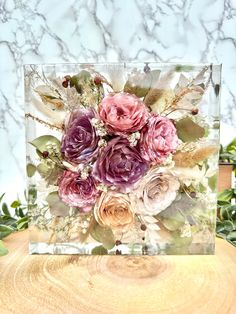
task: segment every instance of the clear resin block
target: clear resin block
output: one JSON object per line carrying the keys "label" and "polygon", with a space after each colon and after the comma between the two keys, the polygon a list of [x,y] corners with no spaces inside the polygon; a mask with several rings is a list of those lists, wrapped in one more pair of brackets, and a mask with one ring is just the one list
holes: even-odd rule
{"label": "clear resin block", "polygon": [[30,234],[29,253],[34,254],[152,255],[165,254],[214,254],[217,190],[219,135],[219,105],[221,66],[208,64],[112,63],[102,64],[73,64],[25,65],[25,105],[27,152],[27,163]]}

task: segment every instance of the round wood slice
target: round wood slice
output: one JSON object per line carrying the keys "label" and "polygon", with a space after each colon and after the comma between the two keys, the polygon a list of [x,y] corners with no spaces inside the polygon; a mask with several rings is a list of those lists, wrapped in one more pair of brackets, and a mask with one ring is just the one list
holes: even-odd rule
{"label": "round wood slice", "polygon": [[70,256],[28,255],[28,231],[16,233],[8,237],[5,241],[9,251],[8,255],[0,258],[0,314],[15,313],[19,314],[28,313],[51,313],[55,314],[66,313],[81,313],[92,314],[105,313],[109,314],[116,313],[138,314],[151,313],[179,313],[183,314],[206,313],[236,313],[236,249],[224,240],[216,239],[216,256],[158,256],[152,257],[146,256],[140,257],[126,256]]}

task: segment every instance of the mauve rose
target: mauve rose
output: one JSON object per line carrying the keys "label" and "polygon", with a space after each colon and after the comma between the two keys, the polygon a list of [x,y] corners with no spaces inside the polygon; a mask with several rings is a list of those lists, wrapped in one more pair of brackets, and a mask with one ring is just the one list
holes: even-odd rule
{"label": "mauve rose", "polygon": [[158,167],[150,170],[142,179],[139,183],[138,187],[130,193],[130,198],[134,209],[137,214],[145,215],[149,216],[156,215],[167,208],[175,199],[177,195],[180,185],[178,178],[167,169],[166,168]]}
{"label": "mauve rose", "polygon": [[141,131],[139,145],[140,151],[142,155],[145,160],[154,164],[159,164],[165,161],[169,154],[175,152],[179,142],[179,140],[176,133],[176,129],[172,121],[165,117],[159,116],[153,114],[149,119],[147,124]]}
{"label": "mauve rose", "polygon": [[65,170],[59,180],[59,189],[58,193],[62,201],[71,206],[75,206],[81,208],[81,210],[85,212],[90,211],[93,205],[94,204],[99,193],[96,187],[96,182],[93,176],[89,175],[86,179],[82,179],[79,173],[71,172],[73,171]]}
{"label": "mauve rose", "polygon": [[113,186],[123,191],[128,191],[130,187],[140,179],[146,172],[148,167],[146,163],[141,156],[137,148],[131,146],[127,139],[118,137],[117,137],[108,142],[107,146],[103,149],[97,160],[95,164],[94,170],[94,174],[97,179],[103,183],[109,186]]}
{"label": "mauve rose", "polygon": [[98,110],[100,117],[105,124],[107,129],[110,134],[115,134],[122,135],[138,131],[145,125],[148,119],[149,114],[146,106],[139,98],[134,95],[122,92],[123,93],[115,93],[110,94],[103,98],[103,99],[99,105]]}
{"label": "mauve rose", "polygon": [[130,228],[134,222],[134,213],[131,207],[129,196],[127,194],[123,194],[111,191],[107,192],[103,192],[100,197],[97,201],[94,207],[94,216],[97,221],[101,226],[113,228],[118,229],[122,229],[123,232]]}
{"label": "mauve rose", "polygon": [[91,121],[95,116],[95,112],[92,110],[78,110],[72,113],[66,126],[65,133],[62,139],[61,148],[61,152],[64,159],[73,164],[85,163],[90,161],[97,156],[98,152],[98,144],[99,138],[96,133],[95,129],[91,122]]}

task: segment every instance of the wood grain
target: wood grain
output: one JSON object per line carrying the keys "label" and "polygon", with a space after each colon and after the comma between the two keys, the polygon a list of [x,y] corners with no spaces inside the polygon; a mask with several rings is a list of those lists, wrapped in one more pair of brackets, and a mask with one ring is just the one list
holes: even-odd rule
{"label": "wood grain", "polygon": [[52,313],[56,314],[65,313],[86,313],[91,314],[96,313],[181,313],[186,314],[203,313],[236,313],[236,249],[225,241],[217,239],[216,256],[165,256],[147,257],[97,256],[86,257],[82,256],[51,256],[47,255],[37,256],[29,256],[27,251],[28,233],[24,231],[10,236],[5,240],[10,252],[9,255],[0,258],[0,314],[15,313],[19,314],[28,313]]}

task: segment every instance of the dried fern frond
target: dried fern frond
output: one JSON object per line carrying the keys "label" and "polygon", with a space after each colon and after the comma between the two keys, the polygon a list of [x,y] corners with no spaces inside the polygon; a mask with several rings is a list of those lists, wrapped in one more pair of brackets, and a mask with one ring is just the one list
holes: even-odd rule
{"label": "dried fern frond", "polygon": [[212,155],[218,152],[219,148],[217,145],[210,145],[208,146],[200,147],[193,150],[187,151],[177,151],[173,156],[173,160],[175,161],[175,165],[179,167],[193,167],[199,163],[200,162],[205,160],[211,156]]}

